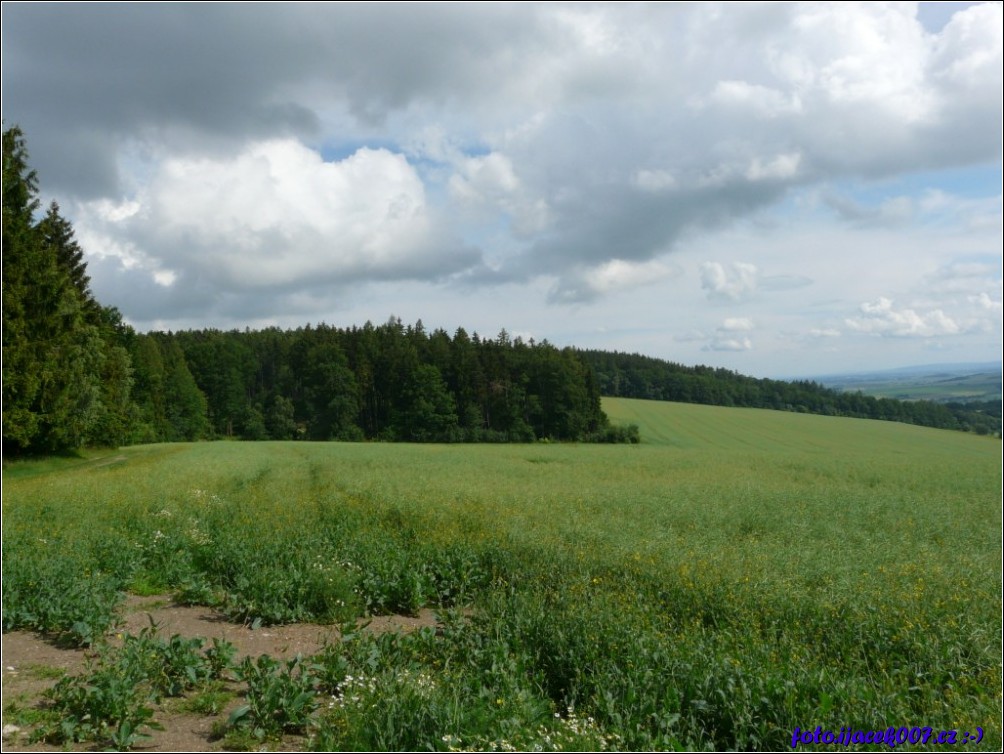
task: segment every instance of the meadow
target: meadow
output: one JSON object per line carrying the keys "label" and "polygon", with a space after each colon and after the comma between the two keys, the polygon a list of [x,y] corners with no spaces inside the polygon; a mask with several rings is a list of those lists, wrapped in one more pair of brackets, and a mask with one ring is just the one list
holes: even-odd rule
{"label": "meadow", "polygon": [[[257,625],[309,621],[342,624],[345,638],[312,658],[227,665],[224,651],[188,652],[186,683],[159,691],[142,672],[123,694],[136,709],[158,693],[183,693],[223,675],[241,682],[245,702],[226,723],[232,745],[297,735],[303,748],[376,750],[791,749],[793,730],[944,729],[983,735],[967,749],[997,750],[1001,741],[1001,444],[995,439],[891,423],[746,409],[604,399],[611,420],[641,426],[641,445],[431,445],[293,442],[164,444],[5,466],[3,478],[3,628],[42,631],[57,641],[102,647],[123,594],[172,594],[179,603],[212,605],[234,621]],[[114,706],[104,697],[96,702],[70,680],[52,705],[79,726],[50,724],[49,741],[74,741],[85,736],[132,746],[150,715],[121,712],[100,730],[85,730],[86,704]],[[424,606],[438,609],[442,626],[406,635],[373,636],[353,629],[360,614],[414,613]],[[91,674],[130,661],[120,650],[105,650]],[[146,636],[149,652],[173,652],[162,639]],[[896,749],[930,749],[907,741]]]}

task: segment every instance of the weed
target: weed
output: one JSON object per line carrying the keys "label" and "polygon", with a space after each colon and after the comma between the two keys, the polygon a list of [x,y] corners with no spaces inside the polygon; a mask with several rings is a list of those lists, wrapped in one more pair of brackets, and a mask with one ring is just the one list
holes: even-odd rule
{"label": "weed", "polygon": [[267,655],[262,655],[256,661],[247,656],[237,670],[238,678],[247,684],[247,702],[230,714],[229,723],[233,728],[248,731],[255,739],[262,740],[279,737],[282,733],[301,732],[305,730],[316,707],[314,681],[306,671],[299,655],[283,664]]}
{"label": "weed", "polygon": [[65,675],[65,669],[60,667],[42,664],[27,664],[19,668],[19,671],[27,677],[40,680],[57,680]]}
{"label": "weed", "polygon": [[182,700],[178,708],[183,711],[201,715],[211,716],[220,714],[223,710],[235,697],[235,693],[218,682],[213,682]]}
{"label": "weed", "polygon": [[153,709],[148,703],[150,698],[136,683],[137,678],[122,674],[120,667],[105,667],[94,668],[84,676],[66,677],[45,693],[58,719],[54,719],[36,729],[31,739],[59,743],[94,741],[109,744],[118,749],[127,749],[148,736],[142,729],[162,729],[153,719]]}

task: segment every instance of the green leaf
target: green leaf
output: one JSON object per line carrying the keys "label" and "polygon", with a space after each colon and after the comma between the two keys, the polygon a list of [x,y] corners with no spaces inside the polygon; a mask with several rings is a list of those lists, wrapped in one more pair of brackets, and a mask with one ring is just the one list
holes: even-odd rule
{"label": "green leaf", "polygon": [[234,726],[250,712],[250,705],[242,705],[231,712],[228,719],[229,725]]}

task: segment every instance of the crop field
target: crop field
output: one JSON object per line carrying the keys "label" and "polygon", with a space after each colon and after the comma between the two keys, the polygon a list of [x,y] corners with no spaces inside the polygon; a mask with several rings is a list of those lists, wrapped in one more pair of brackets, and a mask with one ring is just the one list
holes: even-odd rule
{"label": "crop field", "polygon": [[[1001,739],[1001,444],[995,439],[889,423],[755,410],[607,399],[603,406],[614,422],[640,424],[641,445],[417,445],[366,443],[210,443],[138,446],[76,458],[9,464],[3,475],[3,628],[43,632],[54,641],[97,648],[85,675],[59,680],[35,723],[37,735],[55,743],[91,740],[125,749],[156,724],[153,702],[229,687],[239,703],[218,725],[226,746],[380,750],[791,749],[793,731],[924,729],[982,736],[964,749],[999,750]],[[209,605],[233,621],[256,626],[304,622],[338,624],[343,637],[309,658],[233,660],[227,647],[148,632],[109,648],[124,594],[171,594],[178,604]],[[414,614],[427,606],[436,609],[440,624],[413,633],[375,635],[354,628],[360,615]],[[915,737],[897,750],[935,749]],[[850,750],[891,750],[888,745],[852,743]]]}

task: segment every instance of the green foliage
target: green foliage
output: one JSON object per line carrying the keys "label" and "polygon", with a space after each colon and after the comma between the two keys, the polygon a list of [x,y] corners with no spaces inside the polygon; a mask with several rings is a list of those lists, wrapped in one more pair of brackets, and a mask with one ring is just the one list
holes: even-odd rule
{"label": "green foliage", "polygon": [[372,439],[423,442],[529,442],[539,439],[603,441],[606,419],[601,409],[598,388],[589,368],[573,350],[509,339],[507,335],[491,340],[472,339],[461,328],[452,340],[442,329],[428,334],[420,323],[407,327],[393,318],[383,326],[343,329],[321,325],[289,331],[194,331],[159,337],[173,339],[181,346],[198,387],[206,395],[216,434],[253,439],[274,439],[353,440]]}
{"label": "green foliage", "polygon": [[4,632],[21,627],[52,635],[60,643],[86,647],[101,638],[116,622],[115,609],[120,599],[119,582],[113,575],[94,570],[94,561],[65,542],[39,537],[33,539],[22,532],[15,534],[4,528],[2,596]]}
{"label": "green foliage", "polygon": [[[1000,746],[1000,582],[999,533],[984,523],[1000,514],[1000,455],[996,440],[893,423],[621,399],[603,402],[614,422],[638,424],[645,440],[637,446],[549,444],[495,446],[278,443],[166,445],[123,449],[121,464],[86,458],[17,464],[4,470],[4,617],[25,615],[32,596],[25,574],[49,577],[38,561],[70,563],[50,572],[71,593],[92,577],[114,590],[140,579],[227,606],[239,620],[316,620],[340,598],[347,604],[327,616],[341,627],[342,640],[296,663],[255,661],[243,674],[258,706],[236,717],[225,744],[259,747],[264,740],[293,730],[317,749],[775,749],[789,746],[793,726],[885,728],[890,720],[923,720],[934,727],[986,730],[980,750]],[[373,635],[355,624],[362,612],[421,612],[424,606],[438,610],[440,624],[405,635]],[[159,640],[156,668],[187,667],[208,651]],[[136,703],[149,706],[158,672],[145,685]],[[40,529],[55,547],[36,547]]]}
{"label": "green foliage", "polygon": [[110,745],[119,750],[126,750],[149,736],[143,729],[161,729],[153,719],[153,710],[146,695],[133,678],[123,675],[118,667],[106,666],[92,669],[84,676],[69,676],[60,681],[48,693],[56,718],[36,730],[34,738],[52,743],[68,743],[92,741]]}
{"label": "green foliage", "polygon": [[102,310],[89,291],[82,251],[74,238],[72,227],[60,214],[54,202],[43,219],[36,224],[33,214],[38,206],[36,177],[27,167],[27,150],[22,132],[16,127],[4,131],[3,256],[3,440],[5,455],[17,455],[62,452],[87,443],[116,444],[124,439],[131,410],[129,395],[131,376],[128,360]]}
{"label": "green foliage", "polygon": [[235,650],[229,643],[214,638],[212,648],[202,651],[204,640],[200,638],[187,639],[177,635],[165,640],[158,636],[155,624],[135,635],[125,634],[121,646],[103,645],[100,652],[80,675],[65,676],[46,693],[51,705],[49,712],[34,731],[31,738],[54,743],[96,742],[126,751],[150,736],[145,730],[163,730],[162,726],[154,720],[153,704],[166,696],[177,696],[192,689],[211,690],[230,668]]}
{"label": "green foliage", "polygon": [[255,739],[262,740],[275,738],[285,732],[304,732],[316,707],[315,692],[312,678],[307,672],[299,655],[283,664],[267,655],[262,655],[256,660],[246,657],[237,671],[238,677],[247,684],[247,703],[234,710],[230,715],[229,724],[235,728],[248,730]]}
{"label": "green foliage", "polygon": [[[102,307],[92,296],[82,250],[74,236],[73,228],[53,201],[43,219],[36,221],[38,187],[35,173],[29,169],[25,138],[17,126],[4,131],[3,256],[3,446],[7,457],[64,452],[86,445],[112,447],[132,441],[196,439],[207,434],[205,399],[193,381],[183,356],[174,341],[165,341],[157,363],[143,356],[150,356],[115,309]],[[134,359],[138,361],[139,389],[134,399]]]}
{"label": "green foliage", "polygon": [[175,634],[166,641],[158,635],[156,625],[151,622],[151,626],[143,630],[136,636],[128,634],[123,637],[123,646],[112,653],[115,666],[121,674],[137,683],[144,682],[152,699],[177,696],[191,689],[205,686],[212,681],[220,680],[231,665],[236,649],[227,642],[215,638],[210,648],[203,650],[204,640],[200,638],[186,638]]}

